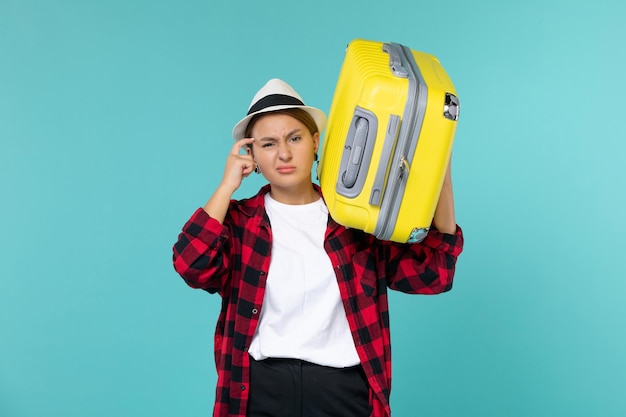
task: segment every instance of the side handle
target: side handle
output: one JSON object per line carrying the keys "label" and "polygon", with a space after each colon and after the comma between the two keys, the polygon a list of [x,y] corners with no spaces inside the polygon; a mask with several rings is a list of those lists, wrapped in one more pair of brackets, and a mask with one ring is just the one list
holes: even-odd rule
{"label": "side handle", "polygon": [[345,138],[336,186],[337,194],[352,198],[356,197],[362,191],[370,162],[378,128],[378,121],[376,116],[373,112],[356,106],[349,129]]}
{"label": "side handle", "polygon": [[346,168],[343,172],[341,179],[344,187],[351,188],[355,185],[361,165],[369,129],[369,123],[366,117],[357,117],[353,133],[353,137],[349,138],[346,143],[352,143],[346,148],[349,149],[349,154]]}

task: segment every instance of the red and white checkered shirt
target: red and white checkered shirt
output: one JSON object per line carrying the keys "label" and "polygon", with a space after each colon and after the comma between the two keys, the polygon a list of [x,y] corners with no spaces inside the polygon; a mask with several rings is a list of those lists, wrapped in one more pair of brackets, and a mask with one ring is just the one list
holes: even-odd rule
{"label": "red and white checkered shirt", "polygon": [[[232,201],[223,224],[213,219],[203,209],[198,209],[185,225],[173,249],[174,268],[185,280],[189,286],[220,294],[222,298],[222,308],[218,319],[214,341],[214,350],[218,379],[213,417],[245,417],[249,390],[249,356],[247,351],[255,331],[263,304],[265,285],[270,262],[272,239],[270,224],[264,208],[264,194],[269,191],[269,184],[251,199]],[[391,383],[391,359],[387,288],[415,294],[436,294],[451,290],[456,261],[463,248],[463,234],[458,226],[455,234],[444,234],[433,228],[422,242],[414,244],[403,244],[380,240],[364,232],[340,226],[329,216],[324,245],[335,271],[341,296],[355,345],[369,384],[373,417],[390,417],[389,398]]]}

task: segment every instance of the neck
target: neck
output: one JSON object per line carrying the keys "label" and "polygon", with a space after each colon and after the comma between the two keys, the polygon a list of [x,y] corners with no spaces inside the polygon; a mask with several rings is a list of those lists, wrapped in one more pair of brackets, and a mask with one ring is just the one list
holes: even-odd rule
{"label": "neck", "polygon": [[312,203],[318,200],[320,197],[319,193],[314,189],[312,183],[309,182],[308,184],[304,184],[296,189],[294,187],[284,188],[274,185],[271,186],[270,195],[273,199],[283,204],[296,205],[300,205]]}

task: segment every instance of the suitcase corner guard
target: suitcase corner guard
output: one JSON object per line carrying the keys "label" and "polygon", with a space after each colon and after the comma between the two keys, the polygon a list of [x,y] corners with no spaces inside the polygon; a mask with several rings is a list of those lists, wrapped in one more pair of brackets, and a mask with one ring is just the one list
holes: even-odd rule
{"label": "suitcase corner guard", "polygon": [[407,241],[407,243],[416,243],[422,241],[427,235],[429,231],[429,228],[414,228],[411,232],[411,233]]}

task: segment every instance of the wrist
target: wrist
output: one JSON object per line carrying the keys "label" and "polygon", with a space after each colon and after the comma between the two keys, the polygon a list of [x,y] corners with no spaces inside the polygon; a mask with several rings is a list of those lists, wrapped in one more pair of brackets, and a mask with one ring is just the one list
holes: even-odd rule
{"label": "wrist", "polygon": [[218,185],[218,186],[214,194],[218,194],[224,197],[228,197],[230,199],[233,193],[235,192],[238,187],[232,185],[224,182],[223,182]]}

